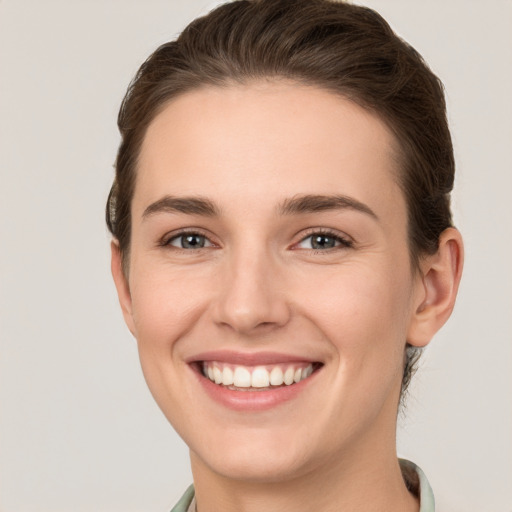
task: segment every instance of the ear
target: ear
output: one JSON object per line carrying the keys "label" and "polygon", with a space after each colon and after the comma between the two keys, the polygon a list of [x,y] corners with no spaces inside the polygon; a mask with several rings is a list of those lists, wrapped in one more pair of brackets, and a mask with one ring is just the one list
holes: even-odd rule
{"label": "ear", "polygon": [[119,302],[121,307],[125,322],[131,332],[135,337],[135,331],[132,310],[132,303],[128,281],[123,271],[121,251],[117,240],[113,240],[111,243],[111,271],[117,291]]}
{"label": "ear", "polygon": [[459,231],[454,228],[448,228],[441,235],[437,252],[424,258],[420,264],[420,281],[415,299],[415,308],[409,328],[407,341],[411,346],[422,347],[428,344],[434,335],[442,326],[450,316],[454,306],[463,267],[463,242]]}

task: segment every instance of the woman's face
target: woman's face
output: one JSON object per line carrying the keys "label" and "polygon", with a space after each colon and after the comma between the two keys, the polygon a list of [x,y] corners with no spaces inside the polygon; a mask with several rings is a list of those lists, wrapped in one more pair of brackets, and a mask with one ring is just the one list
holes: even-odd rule
{"label": "woman's face", "polygon": [[151,392],[166,416],[191,449],[193,467],[240,479],[279,481],[313,471],[394,450],[395,423],[403,366],[405,342],[424,292],[422,279],[412,272],[408,250],[405,200],[398,184],[393,135],[378,118],[349,101],[320,89],[287,83],[261,83],[202,89],[182,95],[168,104],[149,127],[142,147],[132,208],[132,234],[127,293],[120,292],[128,325],[137,339],[143,371]]}

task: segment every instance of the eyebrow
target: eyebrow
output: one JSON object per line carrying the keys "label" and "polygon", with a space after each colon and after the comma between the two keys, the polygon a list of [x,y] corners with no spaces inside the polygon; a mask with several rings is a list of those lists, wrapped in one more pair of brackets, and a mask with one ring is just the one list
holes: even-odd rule
{"label": "eyebrow", "polygon": [[[303,214],[334,210],[354,210],[369,215],[378,221],[378,217],[370,207],[363,203],[351,197],[342,195],[297,195],[282,202],[278,208],[278,213],[284,216],[298,214]],[[178,213],[211,217],[220,216],[220,211],[213,201],[207,198],[200,196],[181,197],[165,196],[164,197],[150,204],[144,211],[142,217],[143,219],[159,213]]]}
{"label": "eyebrow", "polygon": [[220,212],[216,205],[210,200],[206,198],[198,196],[188,197],[181,197],[165,196],[151,204],[143,211],[142,218],[144,219],[158,213],[181,213],[191,215],[197,215],[211,217],[218,216]]}
{"label": "eyebrow", "polygon": [[303,214],[310,213],[333,210],[353,210],[372,216],[375,220],[379,220],[375,212],[367,205],[351,197],[342,195],[299,195],[284,201],[279,208],[279,214],[284,215]]}

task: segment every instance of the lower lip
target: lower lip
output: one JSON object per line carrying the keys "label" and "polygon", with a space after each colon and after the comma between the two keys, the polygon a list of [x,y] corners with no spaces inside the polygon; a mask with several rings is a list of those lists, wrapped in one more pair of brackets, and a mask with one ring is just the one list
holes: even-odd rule
{"label": "lower lip", "polygon": [[201,384],[206,392],[213,400],[230,409],[241,411],[260,411],[267,410],[294,399],[299,394],[314,380],[318,371],[317,369],[311,376],[297,383],[287,386],[283,386],[259,391],[241,391],[233,390],[221,385],[216,384],[205,377],[198,371],[194,371]]}

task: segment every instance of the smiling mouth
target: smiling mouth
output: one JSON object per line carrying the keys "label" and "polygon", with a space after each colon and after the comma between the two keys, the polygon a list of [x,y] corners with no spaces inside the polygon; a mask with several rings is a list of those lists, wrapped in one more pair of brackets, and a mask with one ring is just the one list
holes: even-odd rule
{"label": "smiling mouth", "polygon": [[222,362],[214,361],[205,361],[199,364],[202,375],[217,385],[233,390],[242,391],[265,391],[281,387],[286,387],[291,386],[309,378],[323,364],[319,363],[296,363],[250,366],[238,365],[233,365]]}

